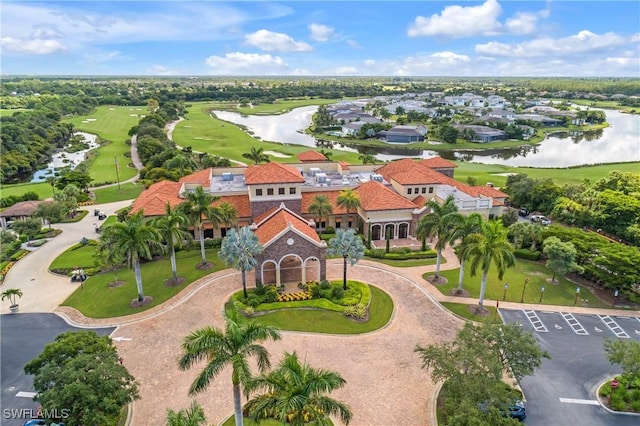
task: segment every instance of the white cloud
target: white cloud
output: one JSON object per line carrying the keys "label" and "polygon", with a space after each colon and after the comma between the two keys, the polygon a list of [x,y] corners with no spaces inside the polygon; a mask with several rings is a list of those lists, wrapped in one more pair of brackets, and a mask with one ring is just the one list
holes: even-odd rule
{"label": "white cloud", "polygon": [[536,29],[536,26],[539,14],[530,13],[526,12],[519,12],[514,15],[514,17],[507,19],[505,25],[507,32],[513,34],[522,35],[526,35],[534,33]]}
{"label": "white cloud", "polygon": [[429,36],[464,37],[483,35],[491,35],[496,34],[500,24],[497,19],[502,14],[502,8],[496,0],[487,0],[482,5],[476,6],[467,6],[467,7],[455,5],[445,7],[440,14],[435,14],[430,17],[417,16],[408,31],[408,37]]}
{"label": "white cloud", "polygon": [[346,42],[348,46],[354,49],[361,49],[362,47],[357,41],[350,39],[346,41]]}
{"label": "white cloud", "polygon": [[447,51],[442,52],[438,52],[430,55],[430,57],[438,60],[442,63],[450,63],[469,62],[470,60],[469,56],[465,55],[460,55],[453,52]]}
{"label": "white cloud", "polygon": [[267,54],[233,52],[225,54],[225,56],[211,56],[206,59],[205,64],[211,68],[211,74],[222,75],[263,75],[286,74],[288,71],[288,66],[280,57]]}
{"label": "white cloud", "polygon": [[372,66],[376,64],[376,61],[372,59],[368,59],[363,61],[364,65],[368,66]]}
{"label": "white cloud", "polygon": [[308,27],[310,31],[310,36],[312,40],[323,42],[327,41],[334,33],[334,28],[320,24],[310,24]]}
{"label": "white cloud", "polygon": [[497,42],[491,42],[483,44],[476,44],[475,51],[478,55],[526,58],[576,56],[582,56],[586,53],[593,53],[607,50],[623,46],[631,43],[635,43],[634,37],[625,37],[612,33],[607,33],[600,35],[587,31],[581,31],[576,34],[566,37],[555,39],[545,37],[526,41],[519,43],[509,44]]}
{"label": "white cloud", "polygon": [[147,72],[151,75],[170,76],[175,75],[179,75],[182,73],[178,70],[172,69],[159,64],[155,64],[149,68]]}
{"label": "white cloud", "polygon": [[9,37],[2,37],[0,40],[0,45],[3,50],[22,53],[39,55],[43,55],[66,51],[68,48],[56,40],[46,40],[38,39],[28,40]]}
{"label": "white cloud", "polygon": [[264,51],[292,52],[307,51],[313,50],[311,46],[305,42],[300,41],[296,41],[287,34],[274,32],[262,29],[253,33],[245,35],[245,42],[249,45],[257,47]]}

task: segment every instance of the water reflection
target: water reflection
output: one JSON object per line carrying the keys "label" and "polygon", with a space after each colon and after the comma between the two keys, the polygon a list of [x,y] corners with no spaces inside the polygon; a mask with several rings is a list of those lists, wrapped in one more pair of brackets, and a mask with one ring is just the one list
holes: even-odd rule
{"label": "water reflection", "polygon": [[[640,161],[640,116],[622,113],[612,110],[606,110],[608,121],[611,127],[594,131],[571,134],[567,132],[550,135],[540,144],[512,149],[491,149],[480,151],[443,151],[438,154],[446,159],[518,166],[543,167],[564,167],[588,164],[634,161]],[[318,106],[308,106],[295,109],[285,114],[273,116],[243,116],[237,113],[225,111],[213,111],[221,119],[245,126],[256,136],[263,140],[314,147],[318,147],[316,138],[303,132],[311,123],[312,117]],[[409,157],[429,158],[437,154],[434,150],[417,150],[402,146],[376,147],[362,147],[355,145],[334,144],[332,148],[374,155],[381,161]]]}

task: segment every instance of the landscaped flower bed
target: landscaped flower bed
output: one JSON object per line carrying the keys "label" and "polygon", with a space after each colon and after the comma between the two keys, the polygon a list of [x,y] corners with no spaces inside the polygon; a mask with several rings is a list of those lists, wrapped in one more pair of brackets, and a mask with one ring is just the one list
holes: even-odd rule
{"label": "landscaped flower bed", "polygon": [[312,299],[312,296],[310,292],[299,292],[297,293],[292,293],[282,294],[278,296],[278,302],[290,302],[295,301],[308,300]]}

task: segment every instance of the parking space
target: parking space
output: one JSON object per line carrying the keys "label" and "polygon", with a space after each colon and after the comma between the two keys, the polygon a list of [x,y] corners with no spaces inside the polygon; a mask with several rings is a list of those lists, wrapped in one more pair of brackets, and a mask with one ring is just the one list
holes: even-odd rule
{"label": "parking space", "polygon": [[538,426],[574,424],[594,426],[629,426],[638,424],[638,418],[610,413],[603,409],[596,398],[596,390],[601,383],[619,372],[619,367],[612,365],[607,359],[604,349],[604,339],[629,339],[640,341],[640,317],[629,317],[602,315],[573,314],[564,312],[501,309],[500,314],[506,323],[517,323],[537,337],[542,348],[550,353],[551,359],[545,359],[534,376],[524,378],[521,384],[527,403],[527,418],[526,423],[530,426]]}

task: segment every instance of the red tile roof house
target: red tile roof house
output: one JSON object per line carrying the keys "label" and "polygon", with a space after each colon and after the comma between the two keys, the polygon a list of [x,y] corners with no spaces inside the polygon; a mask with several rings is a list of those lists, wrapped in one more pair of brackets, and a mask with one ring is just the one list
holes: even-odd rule
{"label": "red tile roof house", "polygon": [[[265,248],[256,272],[256,279],[266,284],[287,280],[300,281],[325,277],[325,245],[315,232],[330,226],[338,229],[357,228],[374,242],[384,240],[388,231],[392,239],[414,239],[419,218],[428,213],[425,202],[432,199],[442,202],[450,195],[454,196],[459,210],[462,214],[477,212],[486,218],[501,217],[507,195],[492,187],[466,185],[452,178],[456,165],[439,157],[421,160],[403,159],[380,165],[352,165],[341,162],[332,162],[304,152],[300,163],[284,164],[274,162],[246,167],[213,168],[199,171],[176,182],[159,182],[144,191],[132,206],[132,214],[142,209],[145,216],[156,216],[164,214],[166,201],[174,206],[185,200],[183,195],[199,186],[220,198],[213,205],[228,202],[235,206],[238,213],[237,226],[252,226]],[[331,216],[321,221],[308,212],[315,195],[327,195],[334,211]],[[347,218],[347,212],[336,204],[341,191],[351,187],[360,197],[360,207]],[[226,229],[214,229],[210,223],[204,232],[207,238],[224,237]]]}

